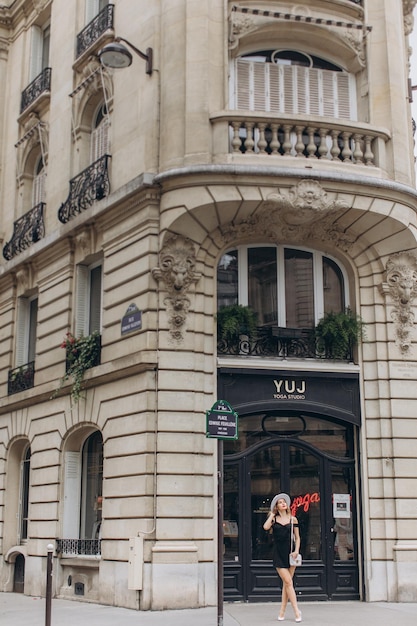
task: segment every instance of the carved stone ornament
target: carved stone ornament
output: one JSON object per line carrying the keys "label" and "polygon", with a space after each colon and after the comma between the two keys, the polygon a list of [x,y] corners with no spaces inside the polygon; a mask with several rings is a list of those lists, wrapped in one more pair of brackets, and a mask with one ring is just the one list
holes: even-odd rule
{"label": "carved stone ornament", "polygon": [[191,285],[197,283],[202,275],[194,271],[196,259],[194,244],[188,239],[179,235],[172,235],[165,242],[159,254],[160,265],[152,270],[152,274],[157,281],[164,281],[168,294],[164,301],[168,309],[170,335],[173,340],[182,341],[183,337],[183,331],[190,303],[187,293]]}
{"label": "carved stone ornament", "polygon": [[411,341],[410,334],[414,324],[415,315],[411,308],[414,300],[417,295],[417,257],[412,253],[405,252],[392,255],[388,260],[386,266],[386,281],[382,286],[383,293],[390,295],[394,303],[394,307],[391,316],[396,325],[396,343],[404,354],[408,352],[411,346]]}
{"label": "carved stone ornament", "polygon": [[414,8],[417,4],[417,0],[403,0],[403,5],[404,27],[405,35],[407,36],[411,34],[414,25],[413,12]]}
{"label": "carved stone ornament", "polygon": [[260,237],[273,242],[302,243],[308,240],[332,242],[346,253],[355,241],[354,236],[345,232],[336,222],[337,217],[348,208],[347,203],[339,201],[329,201],[326,192],[318,182],[313,180],[301,180],[298,184],[290,189],[287,195],[277,193],[269,195],[260,210],[255,214],[237,224],[231,223],[222,228],[222,239],[226,243],[241,239]]}

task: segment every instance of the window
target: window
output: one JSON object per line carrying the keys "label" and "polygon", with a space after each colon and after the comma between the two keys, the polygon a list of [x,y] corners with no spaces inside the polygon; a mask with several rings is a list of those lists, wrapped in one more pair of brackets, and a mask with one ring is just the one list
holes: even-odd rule
{"label": "window", "polygon": [[41,27],[36,25],[32,27],[31,34],[32,35],[31,42],[31,52],[29,68],[29,81],[33,80],[45,69],[49,66],[50,33],[50,26]]}
{"label": "window", "polygon": [[21,542],[28,539],[28,520],[29,498],[30,472],[30,467],[31,449],[28,447],[21,463],[21,479],[19,505],[19,519],[20,541]]}
{"label": "window", "polygon": [[63,527],[63,539],[99,540],[102,515],[103,452],[103,440],[100,431],[95,431],[86,438],[78,450],[66,451],[65,456],[64,512]]}
{"label": "window", "polygon": [[218,308],[235,304],[249,305],[257,314],[259,326],[275,326],[304,329],[311,328],[315,325],[325,312],[341,312],[348,305],[347,290],[347,282],[344,271],[334,260],[315,251],[284,246],[239,246],[239,248],[226,252],[219,261],[217,275],[217,298]]}
{"label": "window", "polygon": [[269,111],[273,113],[305,114],[352,120],[356,120],[356,94],[355,77],[326,60],[310,55],[291,50],[270,50],[245,55],[234,60],[231,73],[232,80],[231,89],[232,110]]}
{"label": "window", "polygon": [[96,331],[101,333],[102,301],[102,265],[98,263],[90,266],[80,265],[77,268],[77,304],[76,309],[75,332],[76,336],[89,335]]}
{"label": "window", "polygon": [[37,325],[38,303],[37,297],[28,298],[26,297],[20,297],[18,303],[17,335],[16,342],[16,366],[21,366],[31,362],[35,361],[36,351],[36,333]]}

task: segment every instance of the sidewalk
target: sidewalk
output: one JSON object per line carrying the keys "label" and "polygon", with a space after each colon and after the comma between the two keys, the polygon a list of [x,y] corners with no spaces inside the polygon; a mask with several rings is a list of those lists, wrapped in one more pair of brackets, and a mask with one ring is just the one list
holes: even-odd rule
{"label": "sidewalk", "polygon": [[[173,611],[138,611],[67,600],[52,599],[51,626],[139,626],[217,626],[218,621],[217,609],[214,607]],[[303,623],[312,626],[350,626],[362,623],[368,626],[416,626],[417,603],[402,604],[388,603],[336,602],[311,603],[299,603],[303,614]],[[29,597],[22,594],[0,593],[0,626],[45,626],[45,599]],[[277,624],[278,603],[224,603],[223,626],[248,626]],[[294,618],[290,607],[287,611],[287,618],[282,624],[294,624]]]}

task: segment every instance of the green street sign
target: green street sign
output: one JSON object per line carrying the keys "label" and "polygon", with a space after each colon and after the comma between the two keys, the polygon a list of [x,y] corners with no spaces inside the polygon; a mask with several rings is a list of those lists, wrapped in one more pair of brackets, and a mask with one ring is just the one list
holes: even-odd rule
{"label": "green street sign", "polygon": [[238,439],[238,414],[235,412],[227,401],[219,400],[214,403],[211,409],[206,411],[206,437],[211,438],[223,439],[228,440],[232,439],[234,440]]}

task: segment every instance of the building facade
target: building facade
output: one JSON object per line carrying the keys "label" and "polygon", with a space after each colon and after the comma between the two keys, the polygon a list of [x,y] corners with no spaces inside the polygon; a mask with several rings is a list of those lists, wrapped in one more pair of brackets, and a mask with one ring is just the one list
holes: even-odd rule
{"label": "building facade", "polygon": [[[214,605],[217,601],[218,497],[223,516],[224,600],[275,600],[279,592],[271,561],[270,539],[261,527],[275,492],[288,491],[301,528],[303,565],[296,573],[296,590],[302,600],[417,601],[417,396],[417,330],[415,326],[417,283],[417,226],[409,68],[413,0],[306,0],[297,4],[282,0],[127,0],[111,3],[100,0],[7,0],[0,6],[0,216],[3,256],[0,269],[0,589],[35,595],[44,594],[48,544],[53,546],[53,595],[146,610]],[[100,53],[117,38],[131,53],[131,65],[109,68]],[[237,437],[218,438],[230,408],[238,414]]]}

